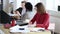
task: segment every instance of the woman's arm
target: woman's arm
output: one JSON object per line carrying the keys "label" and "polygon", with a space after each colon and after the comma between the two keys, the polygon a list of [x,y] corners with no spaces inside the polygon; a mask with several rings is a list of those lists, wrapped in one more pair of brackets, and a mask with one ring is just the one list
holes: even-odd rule
{"label": "woman's arm", "polygon": [[37,13],[30,22],[30,24],[33,24],[35,22],[37,15]]}

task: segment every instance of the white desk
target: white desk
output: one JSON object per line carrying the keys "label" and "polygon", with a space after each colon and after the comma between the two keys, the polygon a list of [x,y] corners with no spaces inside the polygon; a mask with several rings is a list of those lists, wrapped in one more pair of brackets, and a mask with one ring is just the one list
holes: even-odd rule
{"label": "white desk", "polygon": [[[10,30],[8,29],[6,29],[2,26],[4,25],[0,26],[0,28],[5,34],[23,34],[20,32],[14,32],[10,33]],[[49,31],[46,31],[42,32],[27,32],[27,34],[51,34],[51,32]],[[25,33],[24,32],[24,34],[25,34]]]}
{"label": "white desk", "polygon": [[[51,32],[47,30],[43,31],[37,31],[40,29],[45,29],[43,28],[28,28],[24,26],[25,27],[15,26],[17,27],[12,27],[10,31],[10,32],[14,34],[18,33],[19,34],[19,33],[22,34],[22,33],[27,34],[51,34]],[[25,28],[25,30],[21,30],[17,29],[20,27],[21,28]],[[33,31],[33,32],[32,33],[32,31]]]}

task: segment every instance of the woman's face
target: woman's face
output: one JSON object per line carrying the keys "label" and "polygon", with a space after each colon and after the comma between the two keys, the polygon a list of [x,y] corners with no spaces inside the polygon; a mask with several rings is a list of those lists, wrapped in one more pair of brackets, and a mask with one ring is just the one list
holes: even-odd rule
{"label": "woman's face", "polygon": [[22,8],[25,8],[25,3],[21,3]]}

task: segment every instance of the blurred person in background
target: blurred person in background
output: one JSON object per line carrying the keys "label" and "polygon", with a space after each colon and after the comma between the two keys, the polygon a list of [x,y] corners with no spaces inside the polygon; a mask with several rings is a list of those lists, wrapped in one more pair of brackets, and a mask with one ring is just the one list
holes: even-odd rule
{"label": "blurred person in background", "polygon": [[17,19],[21,19],[19,18],[24,17],[26,11],[25,6],[26,1],[22,1],[21,4],[22,7],[20,7],[17,9],[15,9],[17,10],[12,13],[19,15],[14,17]]}
{"label": "blurred person in background", "polygon": [[33,7],[31,3],[29,2],[28,1],[25,5],[26,11],[26,17],[25,15],[26,19],[31,19],[33,14]]}

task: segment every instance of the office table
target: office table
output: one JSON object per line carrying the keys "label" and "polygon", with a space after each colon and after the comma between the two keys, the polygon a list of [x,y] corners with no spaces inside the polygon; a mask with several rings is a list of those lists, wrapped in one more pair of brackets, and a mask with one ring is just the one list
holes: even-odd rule
{"label": "office table", "polygon": [[[10,33],[10,30],[9,29],[5,29],[3,25],[1,26],[0,27],[0,28],[5,34],[23,34],[20,32],[12,32]],[[39,32],[28,32],[25,34],[51,34],[51,32],[46,30],[47,31]]]}

